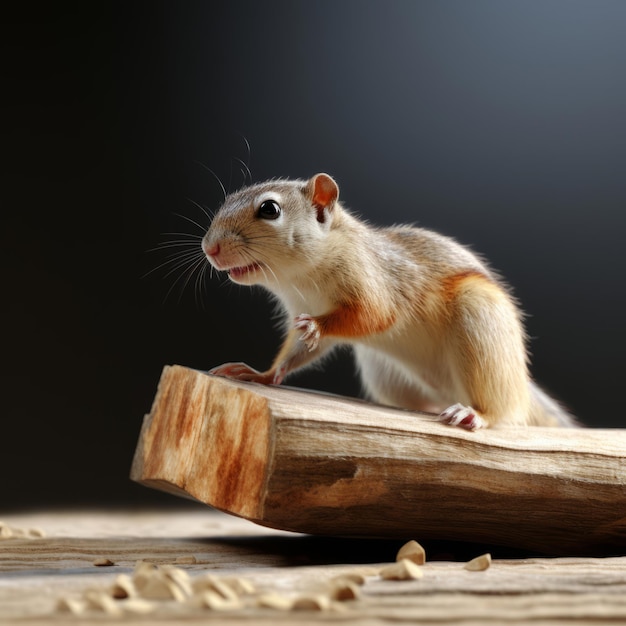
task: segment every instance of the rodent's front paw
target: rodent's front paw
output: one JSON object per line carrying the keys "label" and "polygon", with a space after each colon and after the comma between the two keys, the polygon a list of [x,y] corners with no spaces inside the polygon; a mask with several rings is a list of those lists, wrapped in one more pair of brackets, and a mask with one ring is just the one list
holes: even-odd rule
{"label": "rodent's front paw", "polygon": [[313,351],[318,347],[321,335],[321,329],[315,318],[307,314],[299,314],[294,321],[294,328],[303,331],[299,339],[305,343],[309,351]]}
{"label": "rodent's front paw", "polygon": [[449,407],[440,414],[439,418],[442,423],[472,431],[486,427],[487,423],[475,410],[458,403]]}
{"label": "rodent's front paw", "polygon": [[208,373],[214,375],[242,381],[255,382],[266,384],[273,382],[273,377],[264,372],[260,372],[241,362],[236,363],[227,363],[211,369]]}

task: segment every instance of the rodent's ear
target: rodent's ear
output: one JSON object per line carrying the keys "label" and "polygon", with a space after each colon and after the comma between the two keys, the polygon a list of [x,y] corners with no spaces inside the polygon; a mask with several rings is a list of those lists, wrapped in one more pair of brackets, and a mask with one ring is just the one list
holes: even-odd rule
{"label": "rodent's ear", "polygon": [[332,177],[321,172],[310,179],[307,186],[307,190],[313,204],[317,210],[317,221],[323,224],[326,220],[327,215],[324,210],[332,211],[339,194],[339,189],[337,184]]}

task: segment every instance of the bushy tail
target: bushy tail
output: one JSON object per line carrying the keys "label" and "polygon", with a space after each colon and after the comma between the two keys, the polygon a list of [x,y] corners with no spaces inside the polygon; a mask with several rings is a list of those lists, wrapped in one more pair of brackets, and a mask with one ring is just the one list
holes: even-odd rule
{"label": "bushy tail", "polygon": [[536,383],[530,382],[531,400],[531,424],[539,426],[572,427],[581,427],[582,425],[555,400],[546,393]]}

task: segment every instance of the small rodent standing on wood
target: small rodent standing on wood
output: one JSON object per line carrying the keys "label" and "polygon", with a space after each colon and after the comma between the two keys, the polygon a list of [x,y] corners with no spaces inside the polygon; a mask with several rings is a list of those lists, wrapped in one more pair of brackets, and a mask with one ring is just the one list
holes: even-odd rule
{"label": "small rodent standing on wood", "polygon": [[382,404],[439,414],[442,422],[471,430],[497,425],[573,426],[575,421],[531,380],[528,370],[525,336],[518,307],[501,280],[473,253],[452,239],[418,227],[404,226],[378,228],[360,221],[340,205],[338,184],[327,174],[317,174],[309,180],[278,180],[252,185],[227,196],[202,241],[203,250],[214,268],[227,272],[231,281],[244,285],[261,284],[277,297],[287,313],[287,336],[271,367],[262,373],[243,363],[229,363],[212,369],[210,373],[240,380],[280,384],[289,373],[325,355],[338,344],[352,344],[366,395]]}

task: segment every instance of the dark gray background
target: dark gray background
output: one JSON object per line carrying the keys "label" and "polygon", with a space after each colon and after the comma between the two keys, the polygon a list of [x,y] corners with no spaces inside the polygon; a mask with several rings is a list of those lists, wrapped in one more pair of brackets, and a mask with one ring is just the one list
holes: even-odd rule
{"label": "dark gray background", "polygon": [[[249,160],[242,134],[253,146],[249,163],[255,181],[278,176],[305,177],[324,170],[337,178],[345,204],[375,223],[414,222],[454,236],[484,254],[511,284],[527,312],[534,375],[592,427],[623,427],[622,384],[626,298],[623,287],[626,190],[626,3],[621,0],[238,1],[223,2],[34,3],[2,16],[2,252],[3,365],[0,446],[1,495],[4,506],[155,501],[169,498],[131,484],[127,476],[142,416],[150,407],[162,365],[173,362],[204,369],[228,360],[245,360],[261,369],[270,363],[279,343],[268,299],[260,292],[208,281],[198,293],[194,279],[182,290],[182,270],[167,276],[169,265],[141,277],[168,260],[167,252],[147,252],[180,232],[202,234],[177,212],[206,226],[208,220],[192,201],[217,209],[220,189],[200,161],[235,189],[242,181],[236,158]],[[322,371],[300,376],[290,382],[351,394],[358,393],[348,355],[340,355]]]}

